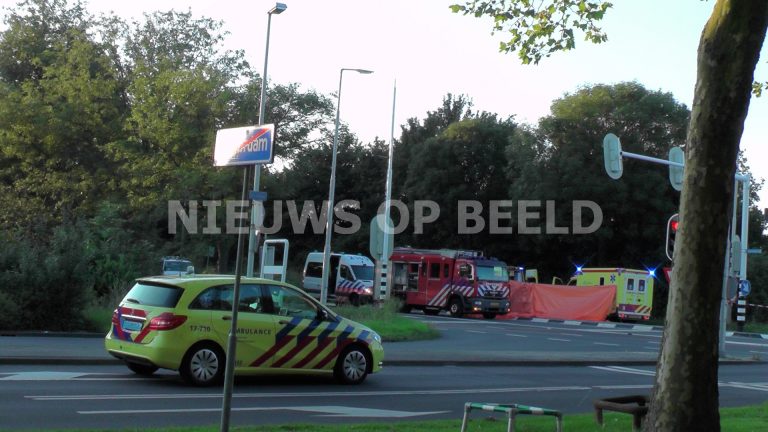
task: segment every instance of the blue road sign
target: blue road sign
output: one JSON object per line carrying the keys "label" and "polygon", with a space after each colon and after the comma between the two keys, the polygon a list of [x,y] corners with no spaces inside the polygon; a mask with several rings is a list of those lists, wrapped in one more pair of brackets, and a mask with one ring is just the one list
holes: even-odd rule
{"label": "blue road sign", "polygon": [[751,283],[747,280],[741,280],[739,283],[739,290],[741,295],[744,296],[748,296],[751,291]]}
{"label": "blue road sign", "polygon": [[258,126],[224,129],[217,131],[216,142],[214,153],[214,166],[222,166],[250,165],[273,163],[274,125],[268,124]]}
{"label": "blue road sign", "polygon": [[267,192],[263,191],[250,191],[249,195],[251,200],[256,201],[266,201],[267,199]]}

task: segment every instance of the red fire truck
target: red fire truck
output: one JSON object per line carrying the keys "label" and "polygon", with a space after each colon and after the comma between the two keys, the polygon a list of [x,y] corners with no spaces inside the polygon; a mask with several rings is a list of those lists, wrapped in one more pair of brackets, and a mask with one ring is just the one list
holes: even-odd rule
{"label": "red fire truck", "polygon": [[440,249],[436,250],[408,248],[395,248],[390,259],[389,285],[392,289],[392,296],[403,299],[403,310],[420,309],[429,315],[436,315],[442,310],[446,310],[453,316],[459,317],[465,314],[481,314],[487,319],[493,319],[498,314],[507,314],[510,308],[507,264],[496,259],[483,257],[482,252],[475,251]]}

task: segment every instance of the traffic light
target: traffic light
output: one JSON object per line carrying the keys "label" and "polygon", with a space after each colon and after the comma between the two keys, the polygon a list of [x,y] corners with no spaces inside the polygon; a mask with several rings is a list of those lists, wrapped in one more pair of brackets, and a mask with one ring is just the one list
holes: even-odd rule
{"label": "traffic light", "polygon": [[671,261],[673,258],[673,254],[675,243],[675,239],[679,226],[679,214],[674,214],[669,218],[667,226],[666,241],[666,252],[667,256]]}

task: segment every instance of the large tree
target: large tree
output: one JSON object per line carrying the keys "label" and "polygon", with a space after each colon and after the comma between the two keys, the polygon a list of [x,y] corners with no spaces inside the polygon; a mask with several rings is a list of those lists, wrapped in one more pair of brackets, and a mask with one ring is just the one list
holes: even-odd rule
{"label": "large tree", "polygon": [[[701,34],[698,52],[698,71],[691,117],[686,140],[686,166],[680,207],[681,229],[678,236],[663,342],[658,364],[650,412],[644,426],[648,431],[720,430],[718,404],[718,332],[723,268],[739,144],[753,88],[754,73],[768,25],[768,1],[738,0],[718,0]],[[607,2],[575,0],[528,1],[477,0],[453,6],[454,11],[495,17],[494,29],[511,31],[512,39],[501,49],[518,51],[524,62],[537,61],[554,50],[569,49],[574,46],[573,26],[582,29],[588,39],[597,42],[604,40],[605,35],[595,25],[611,5]]]}

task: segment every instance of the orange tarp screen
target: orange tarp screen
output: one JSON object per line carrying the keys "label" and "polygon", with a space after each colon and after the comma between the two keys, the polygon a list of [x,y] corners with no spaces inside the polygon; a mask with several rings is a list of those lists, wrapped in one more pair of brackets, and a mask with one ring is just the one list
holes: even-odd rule
{"label": "orange tarp screen", "polygon": [[511,312],[497,318],[529,318],[534,317],[573,320],[580,320],[603,321],[615,308],[616,285],[598,286],[573,286],[525,283],[509,281],[510,290]]}

